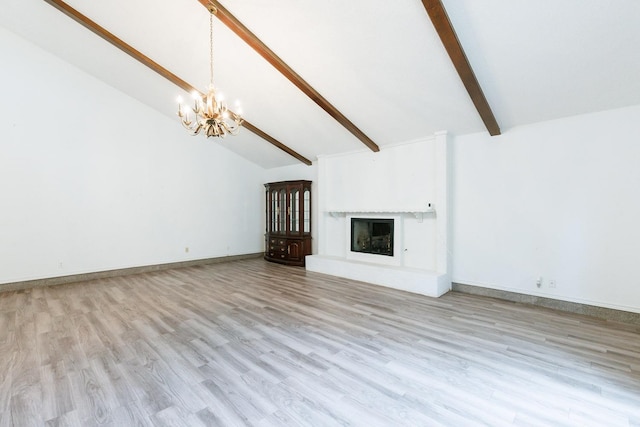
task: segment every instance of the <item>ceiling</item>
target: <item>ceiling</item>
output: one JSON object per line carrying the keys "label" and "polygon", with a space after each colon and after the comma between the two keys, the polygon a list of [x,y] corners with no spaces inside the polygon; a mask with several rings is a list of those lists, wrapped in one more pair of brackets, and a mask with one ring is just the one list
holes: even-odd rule
{"label": "ceiling", "polygon": [[[420,139],[444,129],[455,135],[487,131],[434,28],[420,0],[339,0],[221,0],[222,4],[298,74],[380,147]],[[575,115],[640,104],[640,2],[636,0],[541,0],[534,2],[499,0],[442,0],[456,33],[503,133],[516,126]],[[315,160],[317,156],[367,149],[363,143],[324,111],[218,20],[214,20],[214,81],[230,101],[240,99],[246,120],[308,159]],[[3,0],[0,24],[54,54],[178,122],[175,100],[183,91],[42,0]],[[208,11],[196,0],[115,0],[107,1],[67,0],[67,4],[193,86],[205,91],[208,83]],[[244,128],[238,136],[214,141],[267,169],[300,162]]]}

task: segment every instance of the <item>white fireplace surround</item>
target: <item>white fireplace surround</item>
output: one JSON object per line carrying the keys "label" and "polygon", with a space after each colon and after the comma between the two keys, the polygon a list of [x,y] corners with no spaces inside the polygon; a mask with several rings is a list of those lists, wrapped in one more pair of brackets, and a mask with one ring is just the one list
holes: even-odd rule
{"label": "white fireplace surround", "polygon": [[[431,139],[385,148],[378,153],[363,153],[318,157],[318,254],[306,257],[306,270],[352,279],[434,297],[441,296],[451,289],[448,249],[447,178],[447,133],[442,131]],[[385,218],[394,220],[394,256],[359,253],[351,251],[351,218]]]}

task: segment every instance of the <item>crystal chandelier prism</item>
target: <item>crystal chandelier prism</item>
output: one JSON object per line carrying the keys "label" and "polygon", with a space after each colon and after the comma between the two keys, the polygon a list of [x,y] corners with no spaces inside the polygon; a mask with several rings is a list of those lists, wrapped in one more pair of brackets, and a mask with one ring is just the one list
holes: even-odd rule
{"label": "crystal chandelier prism", "polygon": [[208,137],[224,137],[229,134],[234,135],[238,133],[243,121],[240,110],[236,113],[228,109],[222,95],[216,92],[213,82],[213,15],[216,11],[215,8],[210,10],[209,24],[210,28],[210,81],[207,94],[203,95],[195,90],[192,94],[194,105],[192,108],[184,106],[180,97],[178,99],[178,110],[177,114],[180,119],[183,126],[189,131],[191,135],[198,135],[201,131]]}

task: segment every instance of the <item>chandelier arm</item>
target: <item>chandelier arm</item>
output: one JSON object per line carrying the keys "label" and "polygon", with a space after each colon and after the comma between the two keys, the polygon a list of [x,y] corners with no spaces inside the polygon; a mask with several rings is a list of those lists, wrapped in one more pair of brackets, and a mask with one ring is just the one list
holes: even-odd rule
{"label": "chandelier arm", "polygon": [[193,122],[188,122],[181,121],[182,124],[184,128],[188,131],[191,136],[194,136],[198,134],[200,132],[193,126]]}

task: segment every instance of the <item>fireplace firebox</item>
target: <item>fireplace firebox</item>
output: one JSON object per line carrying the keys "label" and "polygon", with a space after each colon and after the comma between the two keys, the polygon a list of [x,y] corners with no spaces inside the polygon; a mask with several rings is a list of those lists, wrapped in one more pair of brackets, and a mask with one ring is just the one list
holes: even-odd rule
{"label": "fireplace firebox", "polygon": [[351,218],[351,251],[356,252],[374,254],[378,255],[393,256],[394,242],[394,219],[364,218]]}

